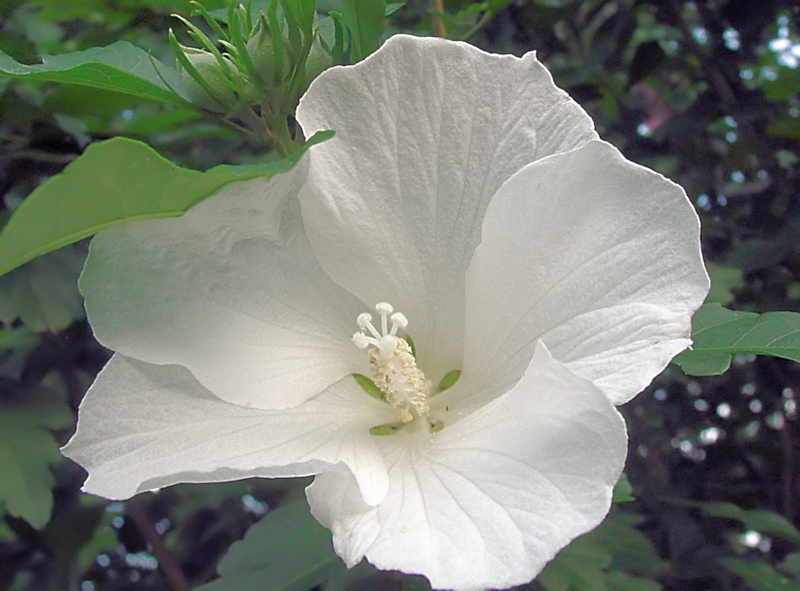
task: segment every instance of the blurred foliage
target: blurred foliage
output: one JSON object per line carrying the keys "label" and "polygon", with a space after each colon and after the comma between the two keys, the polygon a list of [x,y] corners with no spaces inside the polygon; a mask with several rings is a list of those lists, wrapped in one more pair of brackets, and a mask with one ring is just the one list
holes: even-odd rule
{"label": "blurred foliage", "polygon": [[[403,31],[426,35],[438,30],[490,51],[518,54],[535,49],[561,85],[592,114],[601,136],[615,144],[632,160],[654,168],[684,186],[702,218],[704,251],[714,284],[708,300],[738,311],[730,319],[748,322],[749,312],[800,311],[800,181],[800,8],[795,0],[718,0],[714,2],[675,0],[444,0],[441,12],[437,2],[369,3],[370,16],[357,26],[352,18],[360,2],[318,0],[317,12],[330,23],[340,14],[359,35],[352,61],[374,49],[381,25],[376,6],[385,12],[383,37]],[[350,572],[330,556],[330,537],[311,519],[300,500],[305,480],[255,480],[204,486],[181,485],[117,504],[81,495],[82,470],[57,456],[57,445],[70,437],[77,403],[109,355],[90,336],[73,282],[86,246],[81,243],[20,268],[0,281],[0,589],[105,591],[263,588],[230,581],[269,571],[280,589],[316,587],[327,590],[426,589],[424,579],[377,572],[364,563]],[[697,379],[672,365],[641,395],[622,409],[630,427],[629,477],[636,500],[616,505],[607,522],[568,547],[527,589],[614,591],[775,590],[800,588],[798,397],[800,393],[800,368],[791,360],[734,353],[725,374]],[[24,78],[0,80],[0,225],[34,189],[61,171],[92,142],[118,136],[144,141],[173,164],[200,171],[222,164],[251,164],[261,156],[257,146],[207,113],[140,94],[56,84],[36,66]],[[169,15],[177,13],[212,35],[201,19],[191,19],[189,0],[11,0],[0,4],[0,49],[18,64],[37,65],[41,57],[127,42],[172,67],[167,31],[172,26],[180,44],[192,44],[186,28]],[[306,540],[305,577],[290,584],[281,578],[293,534]],[[203,0],[209,12],[226,8],[224,0]]]}

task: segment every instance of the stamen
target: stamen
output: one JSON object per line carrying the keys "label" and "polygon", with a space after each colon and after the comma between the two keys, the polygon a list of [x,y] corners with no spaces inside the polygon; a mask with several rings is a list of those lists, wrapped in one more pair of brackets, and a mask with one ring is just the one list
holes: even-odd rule
{"label": "stamen", "polygon": [[[386,400],[396,408],[402,423],[411,422],[415,417],[427,417],[429,410],[427,400],[432,384],[425,377],[424,373],[417,367],[415,358],[406,340],[397,336],[398,330],[408,327],[408,321],[404,315],[395,311],[389,303],[381,302],[375,308],[381,317],[381,333],[373,326],[371,314],[366,313],[358,315],[357,322],[360,331],[354,334],[352,340],[357,347],[364,349],[372,346],[368,353],[372,368],[373,382],[385,396]],[[387,323],[391,319],[391,329]],[[366,329],[372,336],[365,334]]]}

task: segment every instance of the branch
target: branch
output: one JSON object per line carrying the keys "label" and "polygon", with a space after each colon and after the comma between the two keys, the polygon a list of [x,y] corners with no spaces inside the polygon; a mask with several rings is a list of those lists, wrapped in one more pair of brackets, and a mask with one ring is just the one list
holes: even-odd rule
{"label": "branch", "polygon": [[158,561],[159,567],[172,591],[190,591],[191,587],[183,572],[164,543],[147,514],[138,497],[134,497],[125,503],[127,513],[132,519],[141,536],[149,545],[153,554]]}
{"label": "branch", "polygon": [[444,13],[444,7],[443,0],[431,0],[432,24],[432,31],[435,36],[442,38],[447,38],[447,33],[442,16]]}

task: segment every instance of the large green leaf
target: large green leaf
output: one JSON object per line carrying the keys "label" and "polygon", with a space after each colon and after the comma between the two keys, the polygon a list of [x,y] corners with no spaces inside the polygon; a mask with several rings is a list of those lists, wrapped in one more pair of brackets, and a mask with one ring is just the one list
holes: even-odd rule
{"label": "large green leaf", "polygon": [[48,429],[58,429],[68,427],[74,418],[66,404],[50,401],[34,402],[29,400],[27,404],[4,405],[0,412],[0,502],[10,514],[24,519],[37,528],[43,527],[49,520],[53,504],[51,489],[55,482],[48,466],[61,460],[57,443]]}
{"label": "large green leaf", "polygon": [[[178,167],[162,157],[146,144],[126,138],[116,138],[90,145],[83,155],[35,190],[20,206],[0,233],[0,276],[36,257],[89,236],[104,228],[123,221],[179,215],[226,184],[290,170],[303,154],[303,149],[282,160],[263,164],[235,166],[221,165],[204,172]],[[308,141],[305,148],[330,137],[333,132],[320,132]]]}
{"label": "large green leaf", "polygon": [[261,591],[267,589],[271,591],[305,591],[319,584],[338,571],[346,569],[333,550],[330,533],[315,521],[305,502],[293,502],[271,511],[257,523],[249,529],[243,540],[234,543],[219,565],[218,572],[221,578],[200,587],[195,591]]}
{"label": "large green leaf", "polygon": [[549,563],[535,581],[547,591],[658,591],[661,587],[652,577],[658,576],[666,564],[658,555],[651,541],[634,526],[643,520],[639,514],[613,509],[605,521],[594,530],[578,538],[560,552],[553,561]]}
{"label": "large green leaf", "polygon": [[342,0],[341,4],[343,17],[351,35],[351,52],[350,59],[352,63],[356,63],[378,49],[385,22],[386,5],[385,0]]}
{"label": "large green leaf", "polygon": [[755,354],[775,356],[800,362],[800,314],[791,312],[772,312],[761,314],[729,310],[717,304],[706,304],[697,311],[692,320],[692,331],[693,347],[677,356],[674,361],[685,373],[697,376],[718,375],[723,373],[729,368],[733,354]]}
{"label": "large green leaf", "polygon": [[147,52],[125,41],[120,41],[108,46],[92,48],[82,51],[52,56],[43,56],[41,64],[29,65],[21,64],[0,50],[0,75],[46,81],[74,84],[117,92],[149,100],[166,103],[188,104],[188,99],[184,96],[177,72],[172,68],[150,57]]}
{"label": "large green leaf", "polygon": [[610,567],[612,562],[612,556],[606,549],[599,545],[589,536],[584,536],[575,540],[560,552],[556,557],[540,574],[537,580],[547,591],[569,591],[573,590],[588,591],[607,591],[604,571]]}

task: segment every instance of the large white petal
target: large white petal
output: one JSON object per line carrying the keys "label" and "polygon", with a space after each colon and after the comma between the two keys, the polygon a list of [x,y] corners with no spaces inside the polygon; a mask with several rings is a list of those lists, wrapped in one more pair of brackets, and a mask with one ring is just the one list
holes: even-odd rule
{"label": "large white petal", "polygon": [[521,58],[488,54],[464,43],[399,35],[390,38],[380,50],[356,66],[329,69],[315,80],[301,102],[296,115],[307,136],[321,129],[335,129],[335,138],[311,149],[309,181],[301,192],[303,215],[311,245],[322,266],[334,280],[371,305],[387,300],[408,317],[420,364],[434,381],[461,364],[463,349],[464,275],[479,238],[486,204],[501,184],[525,164],[551,154],[566,151],[596,136],[591,120],[579,106],[553,84],[550,74],[531,52]]}
{"label": "large white petal", "polygon": [[91,324],[98,340],[113,350],[150,363],[182,365],[190,369],[197,379],[222,399],[245,406],[261,408],[285,408],[298,405],[350,373],[367,371],[366,357],[350,343],[357,315],[365,306],[332,282],[322,271],[311,252],[303,230],[295,197],[298,177],[302,177],[302,165],[287,174],[235,184],[204,201],[179,218],[148,220],[115,226],[94,237],[80,284]]}
{"label": "large white petal", "polygon": [[435,588],[473,589],[504,588],[530,581],[568,541],[598,525],[609,509],[613,487],[622,470],[626,454],[626,434],[623,419],[600,390],[552,359],[542,345],[520,383],[510,392],[436,434],[397,434],[383,438],[381,444],[389,471],[390,488],[382,503],[372,508],[359,500],[353,478],[340,474],[322,474],[306,491],[314,516],[333,532],[334,547],[350,566],[365,557],[379,568],[426,575]]}
{"label": "large white petal", "polygon": [[595,140],[571,152],[538,161],[521,170],[500,189],[487,210],[481,245],[476,252],[467,277],[466,349],[462,380],[471,392],[501,392],[516,381],[527,366],[538,338],[543,340],[555,358],[603,389],[615,404],[626,402],[644,388],[671,358],[690,344],[690,317],[706,296],[709,284],[700,253],[698,217],[682,189],[659,174],[628,161],[610,144]]}
{"label": "large white petal", "polygon": [[219,482],[253,477],[304,476],[326,471],[337,471],[353,475],[358,480],[361,496],[374,505],[382,499],[388,487],[386,470],[373,436],[369,435],[370,427],[397,419],[392,407],[370,397],[349,377],[295,409],[274,411],[240,407],[220,400],[200,385],[186,368],[174,365],[156,366],[116,354],[102,371],[81,404],[77,432],[62,451],[89,472],[84,491],[112,499],[125,499],[139,492],[182,482]]}

